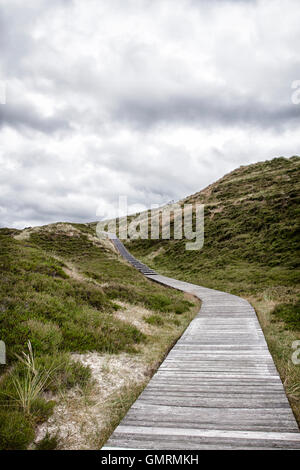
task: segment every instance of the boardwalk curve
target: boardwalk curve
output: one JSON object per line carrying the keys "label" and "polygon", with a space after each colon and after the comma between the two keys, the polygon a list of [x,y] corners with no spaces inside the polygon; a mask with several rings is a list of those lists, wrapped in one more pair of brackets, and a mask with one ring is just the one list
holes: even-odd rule
{"label": "boardwalk curve", "polygon": [[103,449],[198,449],[300,449],[300,433],[288,401],[280,378],[270,353],[253,307],[245,300],[237,296],[159,275],[142,263],[135,259],[115,236],[111,236],[113,244],[123,256],[146,276],[154,281],[192,294],[202,300],[201,309],[163,362],[146,387],[111,436]]}

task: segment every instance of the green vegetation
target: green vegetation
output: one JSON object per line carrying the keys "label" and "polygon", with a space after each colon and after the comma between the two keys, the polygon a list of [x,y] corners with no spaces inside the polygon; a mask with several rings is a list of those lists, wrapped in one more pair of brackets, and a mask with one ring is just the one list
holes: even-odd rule
{"label": "green vegetation", "polygon": [[[164,312],[169,311],[188,310],[190,306],[177,292],[171,291],[166,295],[166,289],[154,286],[135,270],[126,264],[118,260],[117,256],[88,240],[85,234],[78,232],[75,237],[54,231],[42,230],[32,234],[29,241],[21,242],[7,235],[3,235],[0,230],[1,253],[0,257],[1,281],[0,285],[1,297],[0,308],[1,316],[0,337],[6,341],[9,362],[13,359],[15,353],[23,352],[29,338],[36,354],[50,354],[57,350],[82,352],[93,350],[113,353],[121,351],[133,352],[136,345],[145,339],[144,335],[134,327],[115,318],[113,313],[118,307],[112,300],[125,300],[146,306],[151,309]],[[87,276],[87,268],[91,278],[106,285],[102,288],[88,279],[84,281],[70,278],[64,271],[65,263],[53,256],[64,256],[64,260],[72,261],[78,270]]]}
{"label": "green vegetation", "polygon": [[[1,366],[0,387],[0,449],[25,449],[32,442],[36,425],[45,421],[53,412],[56,401],[49,399],[49,393],[57,396],[75,387],[78,393],[82,393],[91,381],[91,369],[73,360],[71,354],[92,351],[109,354],[128,353],[133,354],[140,353],[141,346],[154,341],[130,322],[117,317],[121,301],[160,312],[171,322],[178,312],[182,312],[184,319],[177,328],[171,327],[172,333],[165,334],[164,341],[158,343],[164,353],[187,325],[190,317],[189,311],[194,304],[185,300],[183,294],[152,283],[125,262],[114,252],[112,247],[98,240],[92,227],[84,224],[59,224],[20,231],[12,229],[0,229],[0,339],[5,341],[7,352],[7,366]],[[57,448],[58,437],[47,436],[36,445],[37,449]]]}
{"label": "green vegetation", "polygon": [[58,448],[59,442],[59,438],[57,435],[51,436],[50,437],[49,433],[46,433],[46,434],[43,439],[42,439],[36,444],[35,449],[36,450],[55,450]]}
{"label": "green vegetation", "polygon": [[8,409],[4,409],[0,408],[0,450],[19,450],[26,449],[29,443],[33,440],[34,436],[34,430],[33,426],[23,413],[19,412],[15,410]]}
{"label": "green vegetation", "polygon": [[300,301],[296,302],[298,303],[292,304],[280,304],[276,306],[272,313],[276,319],[273,321],[280,321],[284,322],[285,328],[300,331]]}
{"label": "green vegetation", "polygon": [[[0,368],[0,449],[25,449],[33,440],[36,425],[48,419],[55,405],[54,397],[73,389],[84,395],[91,383],[91,370],[72,358],[72,354],[93,351],[103,354],[122,354],[139,355],[149,368],[149,377],[186,327],[198,309],[191,297],[149,281],[117,255],[109,242],[100,242],[95,236],[95,224],[70,224],[61,223],[22,231],[12,229],[0,229],[0,339],[6,342],[8,364]],[[205,204],[205,244],[201,251],[186,251],[185,246],[186,240],[136,240],[128,243],[128,247],[134,255],[162,274],[240,295],[250,300],[256,310],[270,348],[297,418],[300,423],[300,367],[291,362],[292,342],[300,337],[299,314],[299,237],[299,157],[283,158],[239,168],[212,185],[181,202]],[[103,406],[107,415],[107,425],[98,442],[102,444],[148,381],[146,376],[143,383],[127,385],[111,397]],[[59,447],[59,436],[47,435],[35,445],[36,449],[54,449]],[[28,340],[33,347],[28,352]]]}
{"label": "green vegetation", "polygon": [[138,258],[162,274],[208,287],[218,289],[248,298],[254,305],[283,381],[287,386],[287,391],[298,420],[300,423],[300,402],[290,390],[294,390],[300,382],[300,367],[291,363],[291,343],[300,337],[299,302],[299,217],[300,213],[299,196],[300,157],[285,158],[281,157],[268,161],[239,168],[203,190],[185,199],[182,203],[205,203],[205,226],[204,247],[199,251],[186,251],[185,246],[186,240],[133,240],[127,243],[128,249]]}
{"label": "green vegetation", "polygon": [[[36,353],[52,353],[56,350],[85,352],[92,349],[100,351],[115,352],[122,350],[132,351],[135,344],[142,340],[143,336],[133,327],[113,318],[112,313],[116,307],[98,286],[88,282],[84,283],[68,277],[63,270],[63,263],[57,260],[33,246],[25,246],[19,242],[9,237],[2,237],[1,244],[2,251],[1,256],[1,318],[0,337],[6,341],[9,362],[13,358],[15,353],[23,351],[29,338]],[[60,247],[66,247],[62,242]]]}
{"label": "green vegetation", "polygon": [[90,382],[91,374],[90,369],[77,362],[72,361],[68,354],[56,354],[55,357],[46,355],[35,357],[29,342],[29,352],[19,356],[14,366],[1,377],[0,388],[0,450],[19,449],[26,449],[34,436],[34,426],[47,420],[52,413],[56,401],[45,398],[45,392],[63,392],[77,385],[81,391]]}
{"label": "green vegetation", "polygon": [[159,315],[152,315],[146,318],[145,319],[146,322],[151,325],[163,325],[164,323],[164,319]]}
{"label": "green vegetation", "polygon": [[294,289],[299,282],[299,273],[296,269],[299,265],[299,179],[300,157],[295,157],[288,159],[280,158],[265,162],[239,168],[204,190],[185,199],[183,203],[205,203],[205,230],[204,247],[199,251],[185,251],[186,240],[131,240],[127,245],[134,255],[143,260],[159,272],[199,283],[205,286],[228,290],[233,293],[247,295],[259,295],[262,291],[273,289],[278,286],[282,295],[282,286]]}

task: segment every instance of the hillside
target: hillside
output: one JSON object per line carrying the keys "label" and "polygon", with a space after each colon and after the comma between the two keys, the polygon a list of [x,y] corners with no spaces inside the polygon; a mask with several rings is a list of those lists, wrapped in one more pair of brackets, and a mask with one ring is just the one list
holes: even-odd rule
{"label": "hillside", "polygon": [[297,279],[295,270],[299,265],[299,189],[300,157],[288,159],[280,158],[265,162],[239,168],[203,190],[181,201],[183,203],[198,203],[205,204],[205,233],[203,249],[195,252],[185,250],[186,240],[143,240],[131,241],[128,245],[135,255],[143,257],[152,266],[165,273],[183,276],[210,288],[212,282],[215,287],[227,289],[234,293],[255,293],[276,285],[281,288],[285,285],[296,285]]}
{"label": "hillside", "polygon": [[198,203],[205,204],[205,224],[204,247],[199,251],[186,251],[185,246],[186,240],[134,240],[127,242],[127,248],[137,257],[162,274],[242,296],[250,300],[256,309],[271,351],[282,378],[284,382],[299,423],[300,421],[300,367],[291,363],[292,341],[300,339],[299,281],[299,217],[300,157],[281,158],[238,168],[203,190],[185,199],[180,203]]}
{"label": "hillside", "polygon": [[41,227],[29,228],[22,231],[7,229],[0,229],[0,339],[6,343],[7,364],[0,369],[0,449],[24,449],[29,445],[39,449],[66,448],[99,448],[147,382],[164,356],[186,327],[199,308],[199,302],[176,291],[151,283],[119,256],[110,241],[100,241],[88,225],[59,223]]}
{"label": "hillside", "polygon": [[[97,449],[102,445],[144,387],[167,352],[185,329],[199,309],[199,304],[194,298],[150,282],[120,257],[111,242],[96,238],[95,223],[85,224],[58,223],[24,230],[0,229],[0,339],[6,342],[7,364],[0,367],[0,449],[22,449],[26,448],[49,449]],[[297,419],[300,424],[300,366],[292,362],[293,342],[300,339],[299,286],[299,179],[300,157],[279,158],[237,169],[203,190],[179,202],[205,204],[205,228],[204,247],[199,251],[186,251],[185,240],[133,240],[126,243],[132,254],[162,274],[204,286],[219,289],[245,297],[254,306]]]}

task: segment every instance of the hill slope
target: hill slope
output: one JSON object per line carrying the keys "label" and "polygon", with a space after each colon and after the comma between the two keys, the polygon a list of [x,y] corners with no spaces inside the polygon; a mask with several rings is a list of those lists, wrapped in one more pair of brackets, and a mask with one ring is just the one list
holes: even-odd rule
{"label": "hill slope", "polygon": [[[187,298],[179,292],[151,283],[119,256],[110,242],[100,241],[88,225],[59,223],[20,231],[11,229],[0,229],[0,339],[6,342],[7,365],[0,368],[0,449],[24,449],[34,438],[37,425],[39,448],[53,448],[57,443],[56,432],[61,428],[64,438],[59,441],[60,448],[98,448],[119,421],[173,343],[182,333],[199,308],[199,303]],[[34,357],[27,349],[27,341],[31,341]],[[51,422],[49,427],[45,423],[49,417]],[[48,428],[52,435],[47,435]]]}
{"label": "hill slope", "polygon": [[299,231],[300,157],[293,157],[288,159],[283,157],[239,168],[203,190],[185,199],[180,203],[198,203],[205,204],[205,224],[204,247],[199,251],[186,251],[185,246],[186,240],[134,240],[127,242],[127,248],[138,258],[162,274],[204,286],[218,289],[245,297],[254,305],[275,361],[284,382],[299,423],[300,421],[300,366],[291,363],[293,341],[300,339],[299,276]]}
{"label": "hill slope", "polygon": [[199,251],[185,251],[186,240],[143,240],[131,241],[128,246],[136,256],[141,256],[153,267],[166,274],[183,277],[205,286],[229,290],[233,293],[256,293],[277,285],[282,294],[286,287],[295,286],[299,279],[294,271],[299,265],[299,191],[300,157],[288,159],[280,158],[265,162],[239,168],[203,190],[185,199],[181,203],[198,203],[205,204],[205,226],[204,247]]}

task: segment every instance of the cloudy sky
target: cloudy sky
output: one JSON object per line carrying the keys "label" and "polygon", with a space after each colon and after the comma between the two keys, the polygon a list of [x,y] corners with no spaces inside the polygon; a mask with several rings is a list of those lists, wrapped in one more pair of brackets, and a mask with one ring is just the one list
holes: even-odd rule
{"label": "cloudy sky", "polygon": [[283,155],[290,156],[300,153],[300,105],[292,103],[292,83],[300,78],[300,4],[299,0],[28,0],[0,0],[0,86],[6,85],[6,104],[0,104],[0,225],[19,227],[61,221],[91,221],[114,209],[120,195],[126,195],[130,204],[150,205],[155,203],[160,204],[194,193],[238,166]]}

